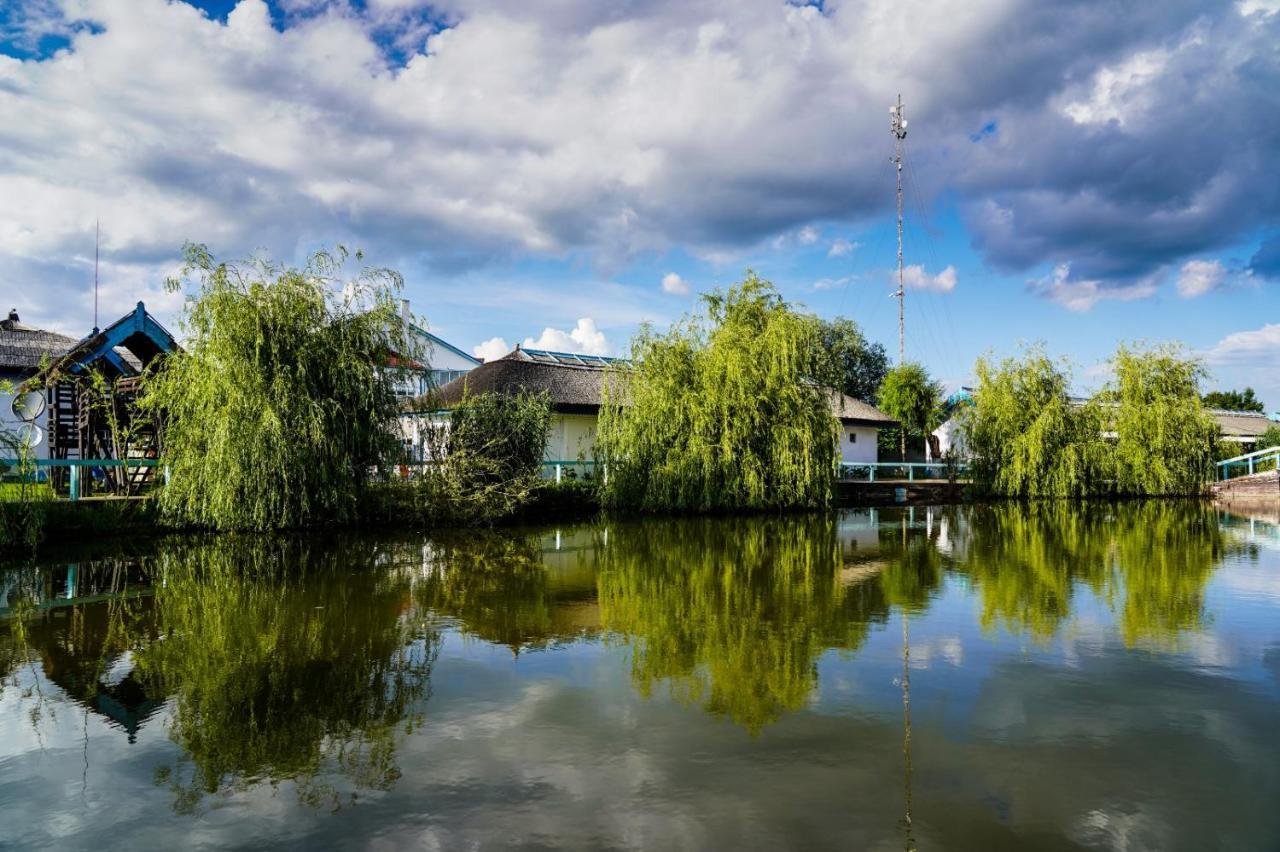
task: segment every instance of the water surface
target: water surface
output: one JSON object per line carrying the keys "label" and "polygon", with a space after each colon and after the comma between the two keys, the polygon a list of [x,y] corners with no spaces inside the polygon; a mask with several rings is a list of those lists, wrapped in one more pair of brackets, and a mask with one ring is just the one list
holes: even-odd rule
{"label": "water surface", "polygon": [[1280,847],[1280,539],[1275,523],[1188,503],[1077,507],[1050,505],[863,511],[828,516],[621,522],[438,537],[178,538],[131,546],[50,550],[0,571],[0,846],[24,849],[321,848],[1002,849],[1272,849]]}

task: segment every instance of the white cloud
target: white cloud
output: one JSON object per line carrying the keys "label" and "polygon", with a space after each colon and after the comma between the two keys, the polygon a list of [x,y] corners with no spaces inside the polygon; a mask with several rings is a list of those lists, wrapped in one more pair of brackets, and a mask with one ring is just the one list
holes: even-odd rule
{"label": "white cloud", "polygon": [[1280,369],[1280,323],[1272,323],[1255,330],[1234,332],[1226,336],[1206,351],[1206,358],[1210,363],[1226,365],[1234,364],[1254,367],[1258,369]]}
{"label": "white cloud", "polygon": [[1105,282],[1095,279],[1071,279],[1071,264],[1058,264],[1049,277],[1029,282],[1028,290],[1074,312],[1086,312],[1102,300],[1131,301],[1153,296],[1157,289],[1156,277],[1150,277],[1122,286],[1108,286]]}
{"label": "white cloud", "polygon": [[499,336],[495,336],[473,347],[472,354],[476,357],[486,361],[496,360],[511,352],[513,348],[505,339]]}
{"label": "white cloud", "polygon": [[523,345],[527,348],[598,355],[610,355],[610,346],[603,332],[597,329],[595,321],[590,318],[579,318],[575,328],[568,332],[549,327],[545,328],[538,339],[526,338]]}
{"label": "white cloud", "polygon": [[838,238],[832,242],[827,255],[829,257],[840,257],[847,256],[860,247],[860,243],[847,240],[842,238]]}
{"label": "white cloud", "polygon": [[919,289],[943,293],[950,292],[955,289],[957,282],[957,273],[954,265],[949,265],[936,275],[930,276],[921,265],[906,266],[903,272],[903,278],[904,286],[909,289]]}
{"label": "white cloud", "polygon": [[1183,265],[1176,283],[1178,294],[1184,298],[1192,298],[1206,294],[1220,287],[1227,279],[1227,268],[1218,260],[1207,261],[1201,260],[1191,260]]}
{"label": "white cloud", "polygon": [[[171,262],[186,239],[206,242],[219,257],[241,256],[259,246],[287,260],[309,247],[341,240],[393,265],[406,258],[452,270],[520,256],[582,257],[604,268],[677,245],[700,258],[763,245],[780,233],[797,246],[822,238],[811,222],[854,221],[885,209],[885,92],[908,91],[914,164],[947,162],[945,178],[920,171],[922,193],[953,190],[980,252],[1006,269],[1070,261],[1086,280],[1120,280],[1212,251],[1280,216],[1276,194],[1263,193],[1277,118],[1264,99],[1278,78],[1272,3],[1248,0],[1237,7],[1205,0],[1074,9],[1005,0],[831,3],[823,9],[775,0],[643,0],[619,5],[578,0],[293,1],[282,25],[262,0],[242,0],[222,23],[177,0],[27,0],[0,28],[9,43],[38,44],[41,32],[72,38],[68,49],[27,62],[0,55],[0,115],[22,117],[4,124],[0,172],[0,300],[39,287],[51,307],[79,291],[96,215],[103,219],[105,260],[138,273]],[[999,133],[971,145],[975,116],[999,122]],[[437,33],[418,19],[428,5],[451,25]],[[1009,212],[1008,227],[980,213],[986,200]],[[1201,109],[1188,124],[1186,104]]]}
{"label": "white cloud", "polygon": [[837,278],[824,277],[814,282],[813,287],[814,290],[822,290],[837,289],[845,286],[852,280],[852,276],[845,276]]}
{"label": "white cloud", "polygon": [[1148,108],[1155,95],[1151,88],[1156,83],[1168,64],[1169,54],[1163,50],[1137,53],[1112,67],[1102,68],[1094,77],[1092,90],[1087,98],[1067,104],[1063,107],[1064,113],[1078,124],[1104,124],[1111,121],[1122,127],[1132,118],[1135,111]]}
{"label": "white cloud", "polygon": [[690,284],[678,274],[674,272],[669,272],[663,278],[661,284],[662,291],[668,294],[686,296],[690,294],[691,290]]}

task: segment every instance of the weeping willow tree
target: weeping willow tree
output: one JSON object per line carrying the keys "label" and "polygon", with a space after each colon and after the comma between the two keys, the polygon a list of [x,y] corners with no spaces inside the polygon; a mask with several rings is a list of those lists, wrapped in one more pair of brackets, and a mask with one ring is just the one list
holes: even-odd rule
{"label": "weeping willow tree", "polygon": [[353,278],[341,277],[347,251],[317,252],[300,268],[281,266],[260,258],[242,263],[218,263],[203,246],[187,246],[185,270],[171,287],[191,286],[183,322],[185,350],[171,355],[146,383],[142,405],[163,421],[163,456],[171,477],[159,496],[163,515],[171,522],[222,529],[275,529],[351,519],[377,465],[392,460],[399,448],[394,429],[398,409],[391,353],[408,363],[416,354],[406,326],[400,321],[395,297],[403,281],[397,273],[384,269],[363,269]]}
{"label": "weeping willow tree", "polygon": [[1079,497],[1095,493],[1106,479],[1110,453],[1102,434],[1100,414],[1096,405],[1074,406],[1068,395],[1070,376],[1064,366],[1051,360],[1040,346],[1026,349],[1021,356],[994,363],[985,357],[978,359],[973,404],[962,413],[962,428],[972,459],[973,482],[980,490],[1005,496],[1028,497]]}
{"label": "weeping willow tree", "polygon": [[1177,495],[1198,493],[1213,479],[1217,425],[1203,407],[1199,385],[1208,375],[1201,361],[1188,356],[1178,345],[1164,345],[1143,349],[1120,345],[1111,362],[1115,376],[1099,397],[1115,438],[1114,463],[1117,486],[1122,493],[1138,495]]}
{"label": "weeping willow tree", "polygon": [[824,392],[811,380],[825,369],[817,322],[786,304],[772,284],[752,274],[728,291],[704,295],[706,315],[687,317],[664,335],[645,327],[632,343],[631,364],[608,374],[595,451],[607,468],[603,497],[606,505],[649,511],[757,510],[824,506],[830,500],[836,457],[837,426]]}
{"label": "weeping willow tree", "polygon": [[1115,378],[1089,401],[1074,401],[1068,397],[1069,373],[1036,346],[998,364],[979,359],[974,404],[963,413],[962,428],[971,453],[975,485],[989,493],[1026,498],[1051,497],[1190,495],[1200,494],[1212,477],[1216,446],[1216,424],[1204,410],[1198,388],[1206,373],[1201,363],[1173,344],[1140,349],[1121,345],[1110,362]]}
{"label": "weeping willow tree", "polygon": [[904,461],[908,434],[921,441],[927,440],[927,435],[939,422],[939,410],[944,390],[942,384],[932,379],[923,365],[911,361],[897,366],[888,371],[880,387],[878,399],[880,409],[901,423],[899,430],[899,450]]}

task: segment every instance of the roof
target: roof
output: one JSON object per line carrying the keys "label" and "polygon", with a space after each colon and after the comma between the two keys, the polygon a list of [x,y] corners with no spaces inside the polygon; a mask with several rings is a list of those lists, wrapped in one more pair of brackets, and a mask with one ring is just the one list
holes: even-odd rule
{"label": "roof", "polygon": [[897,428],[900,422],[870,404],[848,396],[833,389],[825,388],[832,415],[843,423],[849,423],[874,426],[881,428]]}
{"label": "roof", "polygon": [[103,362],[120,375],[135,375],[157,355],[178,349],[177,342],[167,330],[147,312],[144,303],[139,301],[133,310],[102,330],[94,332],[76,343],[39,373],[47,379],[55,379],[59,373],[80,373],[87,365]]}
{"label": "roof", "polygon": [[1213,417],[1218,424],[1224,436],[1251,438],[1259,436],[1271,426],[1280,425],[1262,413],[1216,409],[1208,409],[1208,413]]}
{"label": "roof", "polygon": [[0,372],[33,373],[46,363],[59,359],[77,343],[74,338],[54,332],[31,327],[21,323],[16,310],[11,310],[7,319],[0,321]]}
{"label": "roof", "polygon": [[502,358],[486,362],[463,376],[441,386],[434,394],[434,401],[446,409],[460,402],[464,396],[490,392],[511,394],[523,391],[534,393],[547,392],[554,410],[565,412],[593,413],[602,403],[605,372],[603,366],[550,363],[519,358],[513,353]]}
{"label": "roof", "polygon": [[[502,358],[487,362],[461,377],[440,387],[434,395],[433,402],[443,408],[449,408],[459,403],[464,396],[486,393],[548,392],[553,410],[568,413],[595,413],[602,403],[607,365],[627,362],[602,356],[583,356],[519,349]],[[885,428],[898,426],[897,421],[870,405],[844,395],[834,390],[826,389],[832,415],[844,423],[870,425]],[[580,363],[573,363],[574,358],[582,359]]]}
{"label": "roof", "polygon": [[459,356],[472,364],[479,365],[483,363],[482,360],[475,357],[414,323],[410,323],[410,330],[416,334],[427,339],[432,346],[438,346],[451,352]]}
{"label": "roof", "polygon": [[516,350],[499,360],[514,359],[539,363],[567,366],[580,366],[602,368],[617,363],[627,363],[625,359],[614,358],[605,356],[577,353],[567,353],[547,350],[527,349],[517,346]]}

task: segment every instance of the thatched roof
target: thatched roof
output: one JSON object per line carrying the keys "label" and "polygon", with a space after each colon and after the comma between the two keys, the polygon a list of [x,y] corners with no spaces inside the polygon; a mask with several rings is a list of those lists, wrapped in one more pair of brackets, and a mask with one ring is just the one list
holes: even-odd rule
{"label": "thatched roof", "polygon": [[487,362],[439,388],[432,396],[433,403],[444,408],[449,408],[459,403],[464,396],[490,392],[513,394],[523,391],[534,393],[548,392],[553,410],[563,413],[596,413],[602,403],[605,372],[602,366],[581,366],[528,361],[510,355]]}
{"label": "thatched roof", "polygon": [[828,387],[826,391],[832,415],[845,424],[874,426],[878,428],[895,428],[899,426],[899,421],[869,404],[841,393]]}
{"label": "thatched roof", "polygon": [[58,333],[30,327],[22,323],[16,310],[10,310],[7,319],[0,321],[0,373],[30,374],[39,369],[43,363],[53,362],[65,355],[77,343],[76,339]]}
{"label": "thatched roof", "polygon": [[[548,392],[553,410],[563,413],[596,413],[602,404],[607,364],[616,362],[601,358],[574,363],[568,360],[533,360],[526,355],[525,350],[517,350],[502,358],[487,362],[457,379],[442,386],[430,398],[430,404],[447,409],[459,403],[464,396],[490,392],[509,394],[521,392]],[[853,425],[867,425],[883,428],[897,427],[897,421],[868,404],[827,389],[827,394],[832,414],[843,423]]]}
{"label": "thatched roof", "polygon": [[1256,438],[1266,431],[1268,427],[1277,424],[1262,413],[1209,409],[1208,413],[1216,420],[1224,437],[1235,437],[1247,439]]}

